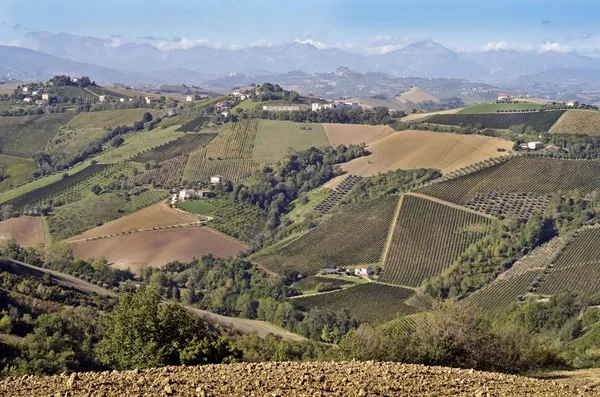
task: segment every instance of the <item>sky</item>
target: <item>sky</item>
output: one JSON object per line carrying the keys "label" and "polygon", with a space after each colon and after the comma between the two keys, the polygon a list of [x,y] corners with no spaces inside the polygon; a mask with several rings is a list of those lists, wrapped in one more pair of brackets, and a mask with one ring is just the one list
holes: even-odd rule
{"label": "sky", "polygon": [[457,51],[475,51],[505,49],[540,51],[548,50],[569,51],[600,55],[600,1],[580,0],[576,2],[548,0],[503,0],[499,1],[449,0],[234,0],[227,1],[201,0],[28,0],[0,0],[0,44],[35,48],[34,32],[66,33],[112,39],[115,45],[126,42],[146,42],[162,49],[187,48],[198,44],[221,48],[275,45],[296,41],[309,42],[321,48],[337,48],[366,53],[388,52],[416,41],[429,38]]}

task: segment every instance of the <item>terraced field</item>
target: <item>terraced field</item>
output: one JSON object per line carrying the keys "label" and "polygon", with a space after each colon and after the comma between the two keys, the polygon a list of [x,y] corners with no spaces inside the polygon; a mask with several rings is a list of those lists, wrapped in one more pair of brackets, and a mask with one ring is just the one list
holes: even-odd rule
{"label": "terraced field", "polygon": [[484,128],[508,129],[511,125],[525,124],[540,132],[545,131],[549,131],[565,111],[550,111],[526,113],[494,114],[440,114],[432,116],[426,122],[437,124],[460,126],[472,125],[471,126],[479,125]]}
{"label": "terraced field", "polygon": [[518,156],[499,164],[447,181],[429,185],[417,191],[446,201],[464,205],[479,194],[490,194],[499,192],[508,193],[518,193],[527,192],[542,195],[552,194],[558,191],[578,190],[585,194],[600,189],[600,161],[568,160],[535,156]]}
{"label": "terraced field", "polygon": [[215,134],[189,134],[157,147],[153,148],[134,157],[132,161],[143,163],[153,161],[159,162],[164,161],[202,149],[218,135]]}
{"label": "terraced field", "polygon": [[582,229],[566,246],[563,253],[555,260],[549,272],[544,278],[540,286],[537,291],[542,294],[553,294],[562,291],[570,291],[583,293],[589,295],[595,294],[600,291],[600,252],[597,247],[600,247],[600,227]]}
{"label": "terraced field", "polygon": [[596,136],[600,135],[600,112],[593,110],[568,110],[559,119],[550,130],[551,133],[564,134],[582,134]]}
{"label": "terraced field", "polygon": [[254,261],[267,267],[271,270],[278,272],[284,269],[293,269],[305,274],[315,274],[322,268],[374,263],[379,261],[382,253],[398,199],[397,195],[364,203],[349,205],[341,212],[337,213],[314,229],[288,245],[272,253],[255,257]]}
{"label": "terraced field", "polygon": [[382,281],[414,287],[419,287],[424,280],[438,274],[451,265],[468,246],[483,237],[490,219],[479,215],[422,198],[409,195],[405,195],[402,200],[400,209],[383,263],[383,272]]}
{"label": "terraced field", "polygon": [[42,150],[54,135],[56,135],[60,127],[68,123],[76,114],[70,112],[61,113],[47,114],[36,116],[12,117],[0,117],[0,143],[3,154],[20,157],[29,157]]}
{"label": "terraced field", "polygon": [[350,311],[351,316],[361,322],[367,323],[380,324],[395,319],[398,313],[405,315],[417,312],[415,308],[406,304],[405,301],[409,298],[414,295],[414,291],[404,288],[372,283],[367,283],[346,289],[328,293],[293,299],[294,305],[300,309],[307,311],[314,307],[318,307],[336,311],[347,309]]}

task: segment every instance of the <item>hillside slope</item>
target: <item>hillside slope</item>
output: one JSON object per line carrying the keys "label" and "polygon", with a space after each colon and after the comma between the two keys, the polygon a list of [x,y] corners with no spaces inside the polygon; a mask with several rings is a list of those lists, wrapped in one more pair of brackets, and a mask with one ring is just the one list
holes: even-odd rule
{"label": "hillside slope", "polygon": [[596,392],[550,381],[544,381],[515,376],[466,370],[394,363],[357,362],[335,363],[300,363],[283,362],[277,363],[210,365],[195,367],[167,367],[140,371],[108,372],[91,372],[60,376],[42,377],[8,378],[0,383],[0,394],[14,396],[96,395],[111,396],[167,395],[188,396],[245,396],[255,395],[266,396],[365,396],[369,395],[420,396],[536,396],[593,396]]}

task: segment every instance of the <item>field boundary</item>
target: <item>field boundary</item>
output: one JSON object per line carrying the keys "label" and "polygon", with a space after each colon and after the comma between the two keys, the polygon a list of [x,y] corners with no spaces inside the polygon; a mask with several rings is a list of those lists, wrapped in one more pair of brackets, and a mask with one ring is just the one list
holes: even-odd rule
{"label": "field boundary", "polygon": [[72,243],[80,242],[97,241],[97,240],[111,238],[138,233],[149,232],[153,231],[170,229],[181,228],[187,228],[201,226],[214,218],[209,219],[191,223],[183,224],[178,224],[147,228],[142,229],[138,229],[130,231],[97,236],[74,240],[67,240],[67,242]]}
{"label": "field boundary", "polygon": [[400,213],[401,208],[404,198],[406,194],[402,194],[399,199],[397,204],[395,213],[392,220],[388,233],[381,260],[382,268],[383,270],[385,262],[386,262],[394,232],[397,219]]}
{"label": "field boundary", "polygon": [[405,194],[420,198],[425,199],[444,205],[460,210],[472,213],[473,214],[488,218],[493,220],[497,218],[489,214],[484,213],[476,211],[467,207],[464,207],[460,205],[440,199],[434,197],[419,193],[413,192],[408,192]]}

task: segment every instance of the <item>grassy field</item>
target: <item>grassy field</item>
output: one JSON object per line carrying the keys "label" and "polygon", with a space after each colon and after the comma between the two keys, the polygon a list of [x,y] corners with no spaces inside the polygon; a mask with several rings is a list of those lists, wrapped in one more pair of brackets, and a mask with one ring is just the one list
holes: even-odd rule
{"label": "grassy field", "polygon": [[554,124],[562,115],[565,111],[543,111],[545,112],[522,113],[498,114],[441,114],[432,116],[426,121],[436,124],[462,126],[472,125],[473,126],[479,125],[483,128],[507,129],[512,125],[526,124],[537,131],[549,131]]}
{"label": "grassy field", "polygon": [[177,132],[175,126],[164,129],[155,129],[151,131],[143,131],[127,137],[124,144],[117,148],[109,149],[96,158],[99,163],[113,163],[130,159],[148,149],[162,145],[163,145],[184,135],[183,133]]}
{"label": "grassy field", "polygon": [[68,124],[69,128],[76,129],[115,127],[123,125],[127,125],[131,126],[136,121],[140,121],[144,113],[149,112],[155,117],[162,115],[163,111],[148,109],[143,109],[131,109],[115,110],[95,112],[82,112],[75,116]]}
{"label": "grassy field", "polygon": [[330,146],[329,141],[321,124],[301,123],[296,123],[284,121],[261,120],[258,128],[252,156],[253,159],[260,162],[276,162],[280,160],[292,150],[298,151],[307,149],[311,147],[321,147]]}
{"label": "grassy field", "polygon": [[311,216],[310,214],[314,213],[314,209],[317,205],[331,194],[331,190],[328,189],[316,188],[307,193],[307,197],[308,201],[304,204],[302,204],[297,200],[291,203],[293,209],[285,216],[295,222],[300,222],[304,221],[307,217]]}
{"label": "grassy field", "polygon": [[560,134],[562,133],[567,134],[581,134],[597,136],[600,135],[600,112],[595,110],[567,110],[554,125],[549,132]]}
{"label": "grassy field", "polygon": [[399,169],[405,170],[409,169],[428,168],[441,170],[444,174],[491,158],[500,157],[503,153],[497,151],[498,147],[507,150],[512,149],[513,143],[504,139],[492,138],[480,135],[462,135],[429,131],[410,130],[395,132],[395,133],[375,141],[366,147],[370,154],[342,164],[341,168],[351,174],[366,177]]}
{"label": "grassy field", "polygon": [[209,160],[207,157],[206,149],[204,149],[190,154],[183,173],[183,180],[188,181],[208,181],[211,176],[216,175],[220,175],[232,181],[237,181],[249,177],[254,170],[258,169],[264,164],[251,160],[219,160],[215,159]]}
{"label": "grassy field", "polygon": [[490,103],[480,104],[472,106],[467,107],[456,113],[459,114],[468,114],[491,113],[495,113],[499,110],[504,110],[502,111],[511,110],[536,109],[540,108],[542,104],[530,102],[522,102],[517,104],[513,103]]}
{"label": "grassy field", "polygon": [[64,129],[57,133],[51,141],[44,149],[44,151],[52,156],[56,156],[62,154],[67,156],[81,152],[89,146],[90,142],[100,140],[107,132],[101,128],[86,128],[76,130],[68,129]]}
{"label": "grassy field", "polygon": [[421,193],[447,201],[459,204],[465,204],[479,193],[490,193],[495,192],[514,193],[528,192],[538,194],[552,194],[558,191],[580,190],[584,195],[600,188],[600,162],[596,161],[574,160],[566,160],[534,156],[518,156],[507,161],[464,176],[440,183],[433,184],[417,190]]}
{"label": "grassy field", "polygon": [[95,99],[97,96],[89,92],[82,88],[75,86],[64,86],[60,87],[55,87],[51,90],[53,94],[61,97],[80,97],[86,99]]}
{"label": "grassy field", "polygon": [[349,266],[362,264],[375,263],[379,261],[382,253],[398,199],[397,195],[381,199],[347,206],[342,212],[338,213],[292,243],[279,250],[263,256],[259,254],[253,259],[258,263],[265,265],[271,270],[279,272],[285,269],[293,269],[305,274],[315,274],[320,270],[327,267]]}
{"label": "grassy field", "polygon": [[188,134],[175,140],[149,150],[142,153],[131,160],[142,163],[152,161],[163,161],[199,150],[209,144],[217,135],[215,134]]}
{"label": "grassy field", "polygon": [[0,191],[6,190],[13,186],[26,182],[30,176],[37,168],[35,161],[21,158],[8,156],[4,155],[0,155],[0,168],[3,172],[4,178],[0,183]]}
{"label": "grassy field", "polygon": [[334,292],[293,299],[294,306],[307,311],[314,307],[319,307],[336,311],[344,309],[348,309],[351,315],[359,321],[365,323],[380,324],[395,319],[398,313],[405,315],[417,312],[417,310],[411,306],[406,305],[405,301],[415,294],[412,290],[403,288],[372,283],[368,283]]}
{"label": "grassy field", "polygon": [[409,195],[405,195],[403,199],[384,260],[382,281],[406,286],[419,287],[424,280],[440,273],[451,265],[468,246],[482,237],[490,220],[484,217],[426,199]]}
{"label": "grassy field", "polygon": [[189,212],[194,214],[209,215],[213,213],[214,207],[208,202],[204,200],[196,200],[192,201],[188,201],[179,203],[178,207],[185,211]]}
{"label": "grassy field", "polygon": [[73,117],[75,113],[69,112],[63,113],[47,114],[36,116],[12,117],[0,117],[0,143],[3,154],[21,157],[29,157],[42,150],[47,143],[56,135],[60,127],[68,123]]}

